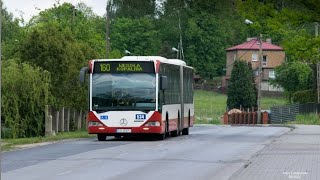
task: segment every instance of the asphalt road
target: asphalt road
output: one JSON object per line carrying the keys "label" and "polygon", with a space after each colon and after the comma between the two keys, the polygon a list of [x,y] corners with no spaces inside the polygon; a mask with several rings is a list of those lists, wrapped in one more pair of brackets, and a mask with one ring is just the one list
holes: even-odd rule
{"label": "asphalt road", "polygon": [[171,179],[182,179],[186,180],[191,179],[202,180],[217,179],[221,180],[230,178],[232,174],[244,166],[253,156],[276,138],[289,131],[289,128],[281,127],[256,127],[234,126],[218,126],[212,125],[208,126],[198,126],[191,128],[190,135],[168,138],[163,141],[155,141],[151,139],[110,139],[101,143],[95,139],[90,139],[71,141],[67,141],[26,149],[4,153],[2,155],[2,180],[52,180],[56,179],[63,180],[84,180],[93,179],[97,180],[120,179],[144,180]]}

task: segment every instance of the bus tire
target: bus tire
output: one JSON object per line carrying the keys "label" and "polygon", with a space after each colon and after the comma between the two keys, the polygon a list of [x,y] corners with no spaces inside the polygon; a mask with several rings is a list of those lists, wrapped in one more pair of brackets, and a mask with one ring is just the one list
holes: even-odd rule
{"label": "bus tire", "polygon": [[169,137],[170,133],[169,128],[169,122],[168,113],[166,113],[166,118],[165,125],[166,123],[165,132],[166,137]]}
{"label": "bus tire", "polygon": [[105,141],[107,136],[104,134],[97,134],[97,137],[99,141]]}
{"label": "bus tire", "polygon": [[189,135],[189,128],[184,128],[182,131],[182,135]]}
{"label": "bus tire", "polygon": [[178,135],[178,129],[176,130],[171,132],[171,136],[173,137],[177,137]]}
{"label": "bus tire", "polygon": [[189,135],[190,119],[190,111],[189,109],[188,118],[188,127],[183,129],[182,131],[182,135]]}
{"label": "bus tire", "polygon": [[157,140],[164,140],[166,137],[166,133],[162,133],[164,134],[158,134],[156,135],[157,137],[156,136]]}
{"label": "bus tire", "polygon": [[174,137],[175,137],[179,135],[180,135],[179,127],[180,115],[178,111],[178,119],[177,123],[178,121],[177,128],[176,130],[171,132],[171,136]]}

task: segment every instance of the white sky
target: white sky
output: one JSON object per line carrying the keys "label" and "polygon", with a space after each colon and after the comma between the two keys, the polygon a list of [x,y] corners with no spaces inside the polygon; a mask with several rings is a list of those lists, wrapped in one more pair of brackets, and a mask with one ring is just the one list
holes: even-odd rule
{"label": "white sky", "polygon": [[[57,2],[58,0],[3,0],[3,6],[7,8],[8,11],[14,15],[14,17],[20,17],[22,16],[27,23],[30,20],[32,16],[37,15],[40,11],[53,7],[53,4]],[[101,16],[105,13],[106,5],[107,0],[61,0],[60,1],[60,4],[63,4],[64,2],[68,2],[74,5],[78,4],[79,2],[83,2],[93,9],[93,12]]]}

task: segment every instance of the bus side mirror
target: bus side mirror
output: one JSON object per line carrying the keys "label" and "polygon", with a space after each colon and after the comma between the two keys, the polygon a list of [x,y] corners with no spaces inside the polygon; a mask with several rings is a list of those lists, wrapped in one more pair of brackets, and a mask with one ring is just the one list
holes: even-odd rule
{"label": "bus side mirror", "polygon": [[160,79],[160,90],[164,90],[167,89],[168,82],[167,81],[167,76],[161,76]]}
{"label": "bus side mirror", "polygon": [[86,72],[87,74],[89,69],[88,67],[83,67],[80,71],[80,76],[79,77],[80,83],[84,83],[85,81]]}

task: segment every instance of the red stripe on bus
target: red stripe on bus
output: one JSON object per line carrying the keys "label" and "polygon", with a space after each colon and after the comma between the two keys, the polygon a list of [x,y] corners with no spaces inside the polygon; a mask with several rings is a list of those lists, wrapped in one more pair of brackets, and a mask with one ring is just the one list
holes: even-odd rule
{"label": "red stripe on bus", "polygon": [[88,118],[87,116],[88,123],[90,121],[100,121],[91,110],[88,114]]}
{"label": "red stripe on bus", "polygon": [[89,62],[89,70],[91,74],[93,71],[93,61],[91,59]]}
{"label": "red stripe on bus", "polygon": [[156,73],[160,72],[159,71],[160,66],[161,62],[158,60],[156,60]]}

